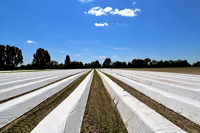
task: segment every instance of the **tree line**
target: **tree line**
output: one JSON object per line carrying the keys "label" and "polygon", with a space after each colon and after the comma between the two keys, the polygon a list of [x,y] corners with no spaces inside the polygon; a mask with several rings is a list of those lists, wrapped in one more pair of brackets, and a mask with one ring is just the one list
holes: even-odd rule
{"label": "tree line", "polygon": [[130,62],[127,63],[118,61],[112,62],[110,58],[106,58],[102,64],[97,60],[90,63],[87,63],[83,64],[82,62],[76,61],[71,61],[70,56],[66,55],[64,62],[59,64],[57,61],[51,60],[51,57],[48,51],[42,48],[38,48],[34,54],[33,55],[33,59],[31,64],[23,65],[19,65],[23,63],[23,57],[21,49],[18,48],[14,46],[5,45],[0,45],[0,70],[19,69],[70,69],[91,68],[150,68],[171,67],[200,67],[200,61],[196,61],[198,62],[192,64],[192,65],[185,60],[176,60],[162,61],[151,60],[150,58],[142,59],[134,59]]}

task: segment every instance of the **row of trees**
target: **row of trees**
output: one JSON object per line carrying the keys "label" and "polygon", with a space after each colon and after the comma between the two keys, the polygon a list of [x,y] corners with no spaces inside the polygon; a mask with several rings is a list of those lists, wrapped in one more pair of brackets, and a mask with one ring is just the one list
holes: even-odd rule
{"label": "row of trees", "polygon": [[18,47],[6,45],[7,46],[1,45],[0,46],[0,69],[15,69],[18,65],[23,63],[23,58],[21,49],[18,48]]}
{"label": "row of trees", "polygon": [[[126,63],[127,62],[119,62],[121,61],[112,62],[110,58],[106,58],[101,66],[98,60],[94,61],[90,63],[83,64],[82,62],[75,61],[71,61],[69,55],[66,55],[64,62],[64,65],[63,63],[59,64],[57,61],[51,60],[51,57],[48,51],[43,49],[44,48],[40,48],[38,49],[37,49],[35,54],[33,54],[33,60],[31,64],[26,65],[22,65],[18,68],[23,69],[67,69],[88,68],[143,68],[164,67],[192,67],[190,66],[196,67],[200,67],[200,61],[197,62],[192,65],[187,62],[187,60],[180,60],[172,61],[174,60],[164,61],[160,61],[152,60],[148,58],[144,59],[134,59],[130,62]],[[23,63],[23,58],[21,49],[18,48],[13,46],[5,45],[7,46],[1,45],[0,46],[0,69],[15,69],[19,66],[18,65]]]}

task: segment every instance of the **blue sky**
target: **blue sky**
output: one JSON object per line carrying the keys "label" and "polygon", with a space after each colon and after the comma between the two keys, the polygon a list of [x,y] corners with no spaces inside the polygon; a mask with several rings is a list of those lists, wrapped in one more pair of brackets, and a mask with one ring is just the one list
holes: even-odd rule
{"label": "blue sky", "polygon": [[87,63],[98,60],[102,63],[107,58],[111,58],[112,61],[123,61],[128,62],[135,58],[143,59],[148,58],[156,60],[179,60],[177,59],[187,60],[191,63],[193,63],[200,60],[200,0],[194,0],[115,0],[44,0],[0,0],[0,45],[7,45],[16,46],[21,49],[24,57],[24,64],[31,63],[33,58],[33,55],[39,47],[49,51],[51,59],[63,63],[66,55],[70,55],[71,60],[82,61],[83,63]]}

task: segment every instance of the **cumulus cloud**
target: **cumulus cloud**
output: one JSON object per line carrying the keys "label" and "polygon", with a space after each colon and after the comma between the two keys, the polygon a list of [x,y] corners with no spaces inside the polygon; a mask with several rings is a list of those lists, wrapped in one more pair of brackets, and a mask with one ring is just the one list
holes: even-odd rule
{"label": "cumulus cloud", "polygon": [[123,10],[114,9],[116,10],[110,12],[110,14],[116,15],[117,14],[121,16],[129,17],[133,17],[137,16],[136,12],[140,12],[140,9],[136,8],[135,10],[131,9],[127,9],[127,8]]}
{"label": "cumulus cloud", "polygon": [[79,0],[79,1],[84,3],[88,3],[94,0]]}
{"label": "cumulus cloud", "polygon": [[114,10],[110,7],[106,7],[104,10],[104,12],[111,12],[109,11]]}
{"label": "cumulus cloud", "polygon": [[135,10],[131,9],[128,9],[126,8],[122,10],[116,9],[112,10],[114,9],[112,7],[108,7],[104,8],[104,9],[99,6],[100,7],[94,7],[87,12],[83,12],[86,14],[88,14],[98,16],[107,15],[109,14],[114,15],[118,15],[128,17],[133,17],[137,16],[136,12],[140,12],[141,10],[139,8],[133,9]]}
{"label": "cumulus cloud", "polygon": [[27,40],[27,43],[31,44],[32,43],[37,43],[31,40]]}
{"label": "cumulus cloud", "polygon": [[94,25],[98,27],[101,27],[108,26],[108,23],[95,23]]}
{"label": "cumulus cloud", "polygon": [[88,11],[87,14],[95,15],[96,16],[107,15],[105,11],[100,7],[94,7]]}

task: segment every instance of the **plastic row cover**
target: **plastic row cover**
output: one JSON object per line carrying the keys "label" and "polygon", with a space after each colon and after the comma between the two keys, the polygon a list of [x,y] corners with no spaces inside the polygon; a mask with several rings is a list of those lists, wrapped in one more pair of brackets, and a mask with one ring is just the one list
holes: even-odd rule
{"label": "plastic row cover", "polygon": [[191,88],[175,85],[168,83],[158,81],[149,79],[143,78],[136,76],[124,73],[116,73],[121,76],[126,77],[135,81],[148,85],[170,92],[181,96],[188,97],[192,99],[200,101],[200,90],[199,92],[200,87],[199,85],[199,89]]}
{"label": "plastic row cover", "polygon": [[[194,75],[188,74],[183,77],[180,76],[183,74],[176,74],[172,73],[168,74],[157,72],[151,72],[147,71],[145,72],[135,71],[131,70],[133,71],[127,70],[129,71],[125,70],[117,70],[119,69],[111,71],[110,72],[118,73],[122,73],[132,75],[139,77],[145,78],[146,79],[150,79],[158,81],[165,82],[172,84],[188,87],[199,89],[200,87],[200,76],[198,75]],[[197,77],[199,76],[199,81]],[[192,77],[191,78],[191,79],[188,78]],[[108,68],[107,71],[109,70]]]}
{"label": "plastic row cover", "polygon": [[83,72],[83,73],[78,74],[70,77],[66,79],[60,81],[53,84],[40,89],[22,96],[18,98],[14,99],[4,103],[0,104],[0,128],[8,124],[14,120],[30,110],[48,98],[61,90],[67,86],[81,76],[87,72]]}
{"label": "plastic row cover", "polygon": [[30,82],[18,85],[8,88],[0,90],[0,101],[11,98],[24,93],[31,91],[46,85],[56,81],[58,80],[66,77],[69,76],[79,73],[81,71],[73,71],[71,72],[59,75],[54,75],[53,77],[53,75],[46,77],[42,77],[40,80],[36,79],[33,78],[32,82]]}
{"label": "plastic row cover", "polygon": [[[189,76],[194,76],[192,75],[187,74],[188,77],[184,76],[186,77],[180,79],[180,78],[181,74],[177,75],[170,75],[168,76],[164,74],[160,74],[159,72],[155,72],[150,75],[149,76],[148,72],[144,73],[140,73],[136,74],[133,70],[133,72],[129,71],[122,70],[124,71],[116,71],[116,73],[122,73],[132,75],[139,77],[146,78],[146,79],[150,79],[158,81],[165,82],[172,84],[178,85],[186,87],[190,87],[195,89],[199,89],[200,87],[200,78],[198,81],[196,77],[193,77],[193,79],[189,80],[188,79]],[[179,78],[179,79],[174,78],[176,77]],[[196,76],[198,75],[193,75]],[[193,81],[195,82],[192,82]]]}
{"label": "plastic row cover", "polygon": [[88,97],[91,83],[92,82],[93,74],[93,70],[72,93],[59,105],[48,115],[30,132],[33,133],[71,133],[80,132],[81,125]]}
{"label": "plastic row cover", "polygon": [[159,103],[174,111],[192,121],[197,124],[200,124],[200,102],[186,97],[184,97],[167,92],[150,86],[139,83],[124,77],[115,74],[107,73],[105,70],[104,72],[113,76],[119,80],[134,88],[135,89],[153,99]]}
{"label": "plastic row cover", "polygon": [[[143,71],[139,71],[127,70],[126,73],[134,74],[135,75],[150,76],[151,76],[159,78],[166,77],[171,80],[175,80],[188,82],[193,83],[198,83],[199,85],[200,81],[200,75],[185,74],[175,73],[163,72],[159,72]],[[126,70],[118,70],[120,69],[116,70],[116,71],[120,71],[123,72]]]}
{"label": "plastic row cover", "polygon": [[48,71],[32,72],[24,72],[8,73],[0,74],[0,78],[2,78],[2,81],[1,79],[0,83],[4,83],[17,80],[23,79],[27,79],[29,78],[42,76],[47,75],[59,73],[61,73],[61,71],[59,70],[57,71]]}
{"label": "plastic row cover", "polygon": [[186,131],[184,131],[169,121],[156,112],[145,105],[125,91],[115,83],[106,76],[100,72],[98,71],[99,74],[103,81],[104,85],[114,101],[118,109],[124,123],[129,133],[135,133],[140,132],[145,133],[166,132],[173,132],[182,133]]}
{"label": "plastic row cover", "polygon": [[[28,76],[30,77],[22,77],[21,79],[20,74],[20,72],[17,77],[19,78],[16,79],[11,79],[6,82],[5,80],[3,83],[0,83],[0,89],[6,89],[6,88],[14,86],[19,85],[26,83],[31,82],[42,79],[57,75],[67,73],[71,73],[71,71],[58,71],[57,73],[55,72],[48,73],[46,72],[40,72],[40,76],[39,74],[35,74],[33,71],[33,73]],[[74,71],[78,72],[77,71],[81,72],[81,70],[74,70]]]}

